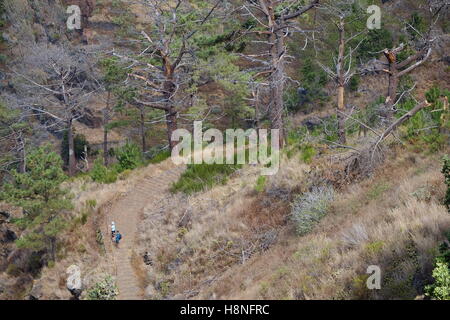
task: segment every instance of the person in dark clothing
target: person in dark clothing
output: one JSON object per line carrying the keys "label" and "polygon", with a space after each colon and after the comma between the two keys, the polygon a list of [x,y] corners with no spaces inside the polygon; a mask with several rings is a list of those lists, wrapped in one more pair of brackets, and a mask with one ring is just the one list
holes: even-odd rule
{"label": "person in dark clothing", "polygon": [[122,238],[122,236],[118,230],[117,229],[115,236],[115,242],[117,246]]}

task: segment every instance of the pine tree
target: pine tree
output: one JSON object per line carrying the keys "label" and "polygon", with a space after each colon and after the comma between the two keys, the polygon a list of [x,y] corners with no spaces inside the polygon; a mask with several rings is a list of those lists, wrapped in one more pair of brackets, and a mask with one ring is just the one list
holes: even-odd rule
{"label": "pine tree", "polygon": [[62,168],[62,161],[60,156],[50,150],[50,146],[44,146],[35,150],[27,156],[26,173],[20,173],[15,170],[12,171],[12,181],[6,184],[0,194],[0,200],[3,200],[13,205],[23,208],[24,216],[15,222],[24,230],[22,237],[18,239],[16,243],[19,248],[27,248],[36,251],[44,250],[49,253],[52,259],[55,260],[56,244],[59,235],[66,225],[62,212],[72,207],[67,191],[61,188],[61,184],[66,178]]}

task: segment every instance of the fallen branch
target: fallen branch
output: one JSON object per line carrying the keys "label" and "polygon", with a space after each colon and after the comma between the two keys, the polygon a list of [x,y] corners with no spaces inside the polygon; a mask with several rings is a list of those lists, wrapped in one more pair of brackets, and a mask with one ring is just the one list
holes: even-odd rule
{"label": "fallen branch", "polygon": [[412,117],[422,109],[431,105],[426,99],[424,102],[418,104],[412,109],[406,113],[394,122],[385,130],[371,149],[372,150],[371,161],[373,161],[373,159],[375,152],[379,147],[380,143],[384,141],[393,131],[406,121]]}

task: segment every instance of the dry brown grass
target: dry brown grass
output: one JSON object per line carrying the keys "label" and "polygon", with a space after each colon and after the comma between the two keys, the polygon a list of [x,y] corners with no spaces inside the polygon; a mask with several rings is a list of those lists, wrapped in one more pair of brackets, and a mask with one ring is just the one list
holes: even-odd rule
{"label": "dry brown grass", "polygon": [[[443,196],[444,188],[443,179],[439,171],[441,165],[437,159],[416,159],[414,166],[404,166],[411,161],[408,156],[404,156],[386,166],[372,179],[352,186],[345,192],[341,193],[333,204],[331,212],[322,221],[312,233],[303,237],[296,237],[287,227],[280,237],[276,245],[263,254],[254,257],[244,265],[233,267],[226,271],[220,280],[200,294],[198,298],[251,299],[286,299],[375,298],[414,298],[420,291],[429,274],[435,250],[444,232],[450,228],[450,218],[444,206],[439,204]],[[365,286],[366,272],[367,265],[378,264],[382,270],[382,289],[378,291],[368,291]]]}

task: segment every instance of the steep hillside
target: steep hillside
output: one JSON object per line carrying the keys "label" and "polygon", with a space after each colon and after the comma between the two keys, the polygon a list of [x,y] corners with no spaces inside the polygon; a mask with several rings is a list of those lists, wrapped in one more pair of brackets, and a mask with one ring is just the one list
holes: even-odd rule
{"label": "steep hillside", "polygon": [[[0,181],[0,299],[93,299],[297,299],[436,299],[430,288],[437,283],[433,272],[450,240],[448,157],[450,153],[450,78],[448,5],[437,10],[440,1],[432,1],[432,10],[421,0],[377,2],[383,12],[381,29],[366,31],[366,13],[350,1],[314,1],[310,9],[290,20],[288,15],[302,6],[294,0],[281,1],[272,17],[261,11],[255,16],[247,2],[181,1],[177,6],[170,2],[99,0],[4,0],[0,9]],[[203,121],[203,129],[282,129],[281,137],[269,136],[281,143],[279,170],[275,175],[263,176],[262,169],[277,162],[253,164],[175,164],[171,157],[175,128],[193,132],[194,121]],[[68,31],[66,6],[74,4],[81,8],[83,29]],[[367,288],[368,269],[374,266],[382,271],[381,290]],[[345,18],[346,27],[339,29],[333,22],[335,4]],[[123,236],[118,245],[111,236],[112,221]],[[282,27],[264,29],[264,18]],[[199,142],[201,153],[213,139]],[[155,3],[161,4],[157,15],[151,6]],[[371,0],[357,2],[364,9]],[[80,278],[74,278],[73,270],[80,270]],[[51,55],[60,51],[61,61]]]}

